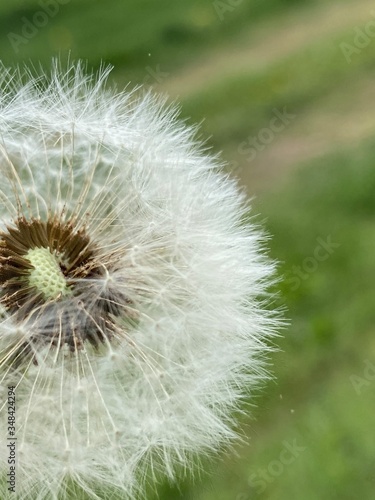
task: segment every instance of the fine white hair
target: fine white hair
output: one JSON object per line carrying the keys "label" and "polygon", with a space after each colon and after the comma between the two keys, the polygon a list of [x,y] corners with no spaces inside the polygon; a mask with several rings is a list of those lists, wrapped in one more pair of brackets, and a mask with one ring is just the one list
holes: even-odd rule
{"label": "fine white hair", "polygon": [[[95,246],[95,264],[104,270],[95,277],[80,277],[79,297],[58,298],[55,306],[41,307],[36,317],[31,310],[23,317],[9,295],[2,306],[0,322],[0,376],[2,395],[0,430],[1,498],[7,498],[8,490],[8,387],[15,385],[16,408],[15,415],[17,465],[15,490],[19,499],[65,499],[82,490],[92,498],[131,498],[142,490],[144,480],[158,480],[160,473],[174,479],[177,465],[189,470],[193,456],[219,450],[237,436],[233,413],[267,375],[265,359],[280,321],[267,309],[267,293],[275,268],[264,254],[264,236],[250,219],[247,199],[216,158],[208,154],[196,138],[196,130],[177,120],[177,109],[165,105],[165,99],[141,91],[117,92],[107,86],[108,69],[102,69],[97,75],[87,74],[83,64],[73,63],[63,70],[55,61],[50,75],[1,68],[0,115],[0,239],[18,220],[35,221],[59,220],[61,227],[69,224],[86,235]],[[70,317],[77,336],[82,320],[82,345],[78,348],[50,340]],[[88,342],[90,323],[101,333],[99,346]],[[112,303],[98,311],[98,296]],[[0,297],[4,296],[7,283],[2,283]],[[80,306],[86,317],[76,311]]]}

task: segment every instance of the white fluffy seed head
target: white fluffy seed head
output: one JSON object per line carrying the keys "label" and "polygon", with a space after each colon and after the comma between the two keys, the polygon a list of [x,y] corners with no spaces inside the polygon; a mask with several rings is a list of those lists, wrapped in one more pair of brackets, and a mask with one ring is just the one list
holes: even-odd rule
{"label": "white fluffy seed head", "polygon": [[[145,471],[161,471],[173,479],[177,465],[188,466],[195,453],[212,452],[235,437],[232,412],[266,374],[264,367],[265,354],[270,350],[267,341],[279,323],[262,305],[274,266],[262,255],[260,232],[247,220],[248,207],[234,180],[221,172],[219,164],[195,143],[194,130],[175,120],[176,112],[157,97],[124,92],[117,94],[106,87],[107,69],[96,76],[86,76],[81,64],[75,64],[63,72],[56,63],[49,77],[25,78],[3,68],[0,107],[1,230],[0,237],[0,386],[16,385],[17,498],[65,499],[81,489],[92,498],[129,498],[139,490]],[[2,397],[0,435],[7,436],[7,401]],[[6,478],[8,449],[3,444],[0,449],[1,477]],[[45,265],[51,271],[45,285],[41,285]],[[8,485],[2,480],[0,496],[5,499]]]}

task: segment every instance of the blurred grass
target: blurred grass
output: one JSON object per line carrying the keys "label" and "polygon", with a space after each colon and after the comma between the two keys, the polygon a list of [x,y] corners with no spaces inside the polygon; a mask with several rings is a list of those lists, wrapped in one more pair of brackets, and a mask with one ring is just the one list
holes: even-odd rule
{"label": "blurred grass", "polygon": [[[348,64],[340,48],[342,42],[353,44],[355,21],[351,19],[353,4],[364,11],[363,24],[372,19],[367,7],[371,2],[281,0],[243,1],[220,17],[213,2],[198,0],[184,1],[124,0],[71,0],[27,43],[14,52],[8,38],[10,31],[20,35],[25,18],[30,20],[41,7],[35,0],[18,1],[0,4],[0,50],[4,62],[40,61],[46,65],[52,55],[87,58],[95,68],[103,60],[117,65],[113,78],[121,85],[131,79],[134,84],[144,81],[150,69],[159,66],[168,75],[163,82],[151,82],[156,88],[167,92],[172,79],[185,70],[194,77],[196,61],[210,61],[222,55],[218,73],[192,87],[182,98],[182,116],[190,122],[203,121],[202,136],[211,135],[208,144],[222,150],[224,158],[240,162],[239,174],[251,194],[258,194],[252,206],[265,218],[265,225],[272,237],[270,255],[280,261],[280,275],[285,276],[278,288],[277,304],[286,305],[291,323],[278,343],[281,350],[272,357],[274,379],[256,399],[257,407],[250,407],[252,416],[242,417],[242,425],[251,442],[236,448],[237,454],[225,454],[219,463],[203,465],[207,470],[194,482],[185,480],[177,486],[161,485],[157,496],[162,500],[292,500],[374,499],[375,481],[375,439],[372,431],[375,398],[374,381],[365,383],[358,395],[351,381],[351,375],[364,378],[365,360],[375,361],[374,293],[375,197],[374,140],[375,124],[371,96],[360,90],[372,88],[375,75],[375,40],[371,40]],[[236,46],[254,50],[255,43],[270,40],[270,56],[277,41],[289,36],[295,22],[308,25],[320,13],[322,21],[332,5],[340,5],[347,20],[340,29],[332,18],[332,30],[311,39],[258,66],[247,64],[225,72]],[[237,152],[239,144],[269,125],[275,107],[296,114],[296,121],[269,145],[252,165]],[[309,268],[320,241],[329,238],[339,245],[326,259]],[[319,131],[322,150],[309,143],[305,153],[295,160],[289,149],[302,138],[308,142]],[[265,168],[263,158],[274,150],[275,165],[270,165],[266,184],[257,191],[257,165]],[[287,465],[279,461],[286,444],[295,441],[304,449]],[[324,120],[316,125],[316,117],[328,112],[335,116],[335,129]],[[369,121],[367,127],[358,128],[357,118]],[[261,41],[251,36],[263,29]],[[284,149],[278,147],[283,139],[290,141]],[[283,164],[291,165],[283,172],[276,171]],[[172,96],[179,95],[179,87],[174,86]]]}
{"label": "blurred grass", "polygon": [[43,11],[42,5],[52,0],[17,0],[11,3],[3,2],[0,6],[2,38],[0,42],[2,59],[7,62],[32,58],[48,63],[51,52],[66,53],[70,51],[73,57],[89,58],[92,64],[98,65],[102,59],[109,63],[125,65],[128,78],[143,76],[142,72],[149,61],[149,53],[160,64],[165,65],[167,71],[176,66],[181,66],[203,50],[224,44],[240,29],[247,29],[269,14],[276,15],[284,9],[295,5],[309,3],[314,0],[286,0],[248,1],[227,3],[218,1],[209,2],[197,0],[171,2],[167,0],[127,0],[125,5],[124,0],[110,0],[106,2],[99,0],[64,0],[64,4],[58,4],[59,10],[56,15],[51,15],[48,24],[38,30],[38,35],[31,38],[29,43],[18,45],[19,51],[15,53],[8,38],[9,33],[22,34],[25,18],[31,22],[35,12]]}

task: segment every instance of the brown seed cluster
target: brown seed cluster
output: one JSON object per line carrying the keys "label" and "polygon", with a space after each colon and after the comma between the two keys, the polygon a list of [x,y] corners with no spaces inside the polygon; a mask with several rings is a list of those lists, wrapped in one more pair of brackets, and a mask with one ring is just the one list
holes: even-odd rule
{"label": "brown seed cluster", "polygon": [[[101,343],[111,339],[116,329],[116,318],[125,314],[130,302],[113,286],[103,285],[106,268],[99,258],[97,248],[84,229],[76,230],[73,224],[54,218],[47,221],[36,219],[27,220],[23,217],[16,220],[13,225],[0,232],[0,302],[15,320],[27,326],[31,333],[28,341],[22,348],[23,353],[31,353],[41,344],[48,344],[59,348],[67,344],[73,352],[81,348],[86,340],[96,347]],[[36,248],[47,249],[54,256],[69,289],[69,295],[60,294],[56,297],[47,297],[39,290],[30,284],[30,274],[34,268],[27,256],[29,251]],[[106,259],[106,266],[115,264],[110,259]]]}

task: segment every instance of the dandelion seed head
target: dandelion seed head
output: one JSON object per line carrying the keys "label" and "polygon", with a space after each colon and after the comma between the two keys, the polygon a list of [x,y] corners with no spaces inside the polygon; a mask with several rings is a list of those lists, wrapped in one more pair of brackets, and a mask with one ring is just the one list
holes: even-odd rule
{"label": "dandelion seed head", "polygon": [[[233,412],[266,376],[266,356],[270,349],[269,341],[280,323],[264,304],[275,267],[264,255],[262,234],[248,218],[247,199],[213,156],[206,153],[195,137],[195,130],[178,121],[176,109],[167,106],[162,98],[137,92],[117,92],[107,87],[108,68],[91,76],[79,62],[64,70],[55,62],[50,75],[33,76],[29,70],[23,74],[2,68],[0,107],[0,388],[16,385],[17,491],[18,499],[68,499],[81,490],[91,498],[134,498],[147,480],[157,480],[160,474],[174,479],[179,466],[188,470],[195,455],[215,452],[237,437]],[[0,434],[6,436],[6,403],[1,404]],[[1,472],[6,476],[6,447],[0,447]],[[1,497],[6,497],[5,483],[0,484]]]}

